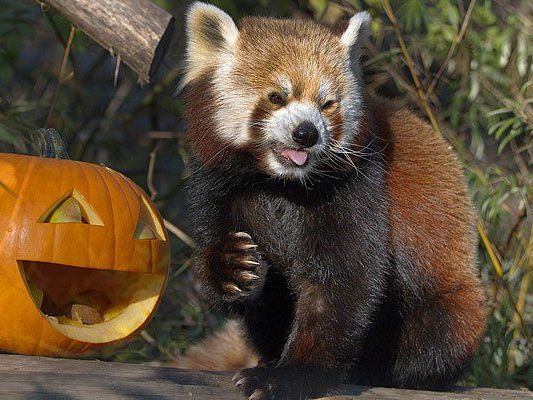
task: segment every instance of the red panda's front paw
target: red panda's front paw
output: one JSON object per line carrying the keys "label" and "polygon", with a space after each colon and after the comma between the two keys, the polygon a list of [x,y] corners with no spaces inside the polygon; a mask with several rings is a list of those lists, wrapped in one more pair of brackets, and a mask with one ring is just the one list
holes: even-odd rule
{"label": "red panda's front paw", "polygon": [[245,232],[238,232],[229,234],[223,244],[219,255],[220,259],[220,267],[217,272],[215,278],[226,302],[227,301],[232,301],[251,296],[261,289],[263,285],[266,272],[266,268],[262,261],[256,245],[253,241],[250,235]]}

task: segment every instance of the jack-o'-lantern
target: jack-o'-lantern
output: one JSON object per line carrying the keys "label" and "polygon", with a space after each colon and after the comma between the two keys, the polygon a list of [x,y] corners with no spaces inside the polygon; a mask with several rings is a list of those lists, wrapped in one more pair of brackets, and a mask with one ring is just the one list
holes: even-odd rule
{"label": "jack-o'-lantern", "polygon": [[74,161],[9,154],[0,154],[0,350],[24,354],[58,356],[75,356],[100,350],[105,345],[120,342],[139,332],[147,323],[157,307],[167,280],[169,265],[169,251],[167,234],[157,210],[143,191],[126,177],[105,167]]}

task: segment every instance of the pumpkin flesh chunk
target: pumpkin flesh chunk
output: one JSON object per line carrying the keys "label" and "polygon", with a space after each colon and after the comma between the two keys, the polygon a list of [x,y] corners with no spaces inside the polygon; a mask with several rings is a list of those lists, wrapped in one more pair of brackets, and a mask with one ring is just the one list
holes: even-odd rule
{"label": "pumpkin flesh chunk", "polygon": [[73,267],[57,264],[25,261],[20,263],[20,271],[26,283],[27,288],[36,306],[52,326],[66,336],[70,338],[90,343],[105,343],[125,338],[144,324],[157,305],[160,293],[164,284],[165,276],[156,274],[109,270]]}

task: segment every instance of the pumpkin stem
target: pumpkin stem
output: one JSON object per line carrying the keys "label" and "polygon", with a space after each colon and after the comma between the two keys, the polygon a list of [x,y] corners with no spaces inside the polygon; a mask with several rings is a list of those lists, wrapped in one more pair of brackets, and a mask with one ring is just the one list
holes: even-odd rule
{"label": "pumpkin stem", "polygon": [[54,128],[42,128],[32,132],[32,141],[40,156],[41,157],[45,158],[70,159],[64,142],[59,133]]}

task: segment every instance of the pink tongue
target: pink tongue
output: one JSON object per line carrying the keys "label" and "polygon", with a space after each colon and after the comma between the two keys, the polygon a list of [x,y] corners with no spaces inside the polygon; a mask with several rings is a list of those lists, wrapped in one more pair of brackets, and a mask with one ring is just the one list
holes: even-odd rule
{"label": "pink tongue", "polygon": [[286,158],[289,159],[294,163],[300,166],[304,165],[307,161],[308,155],[305,151],[299,151],[288,149],[281,151],[281,155]]}

